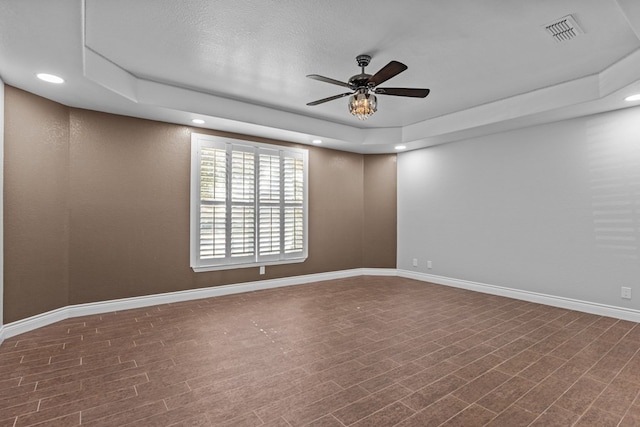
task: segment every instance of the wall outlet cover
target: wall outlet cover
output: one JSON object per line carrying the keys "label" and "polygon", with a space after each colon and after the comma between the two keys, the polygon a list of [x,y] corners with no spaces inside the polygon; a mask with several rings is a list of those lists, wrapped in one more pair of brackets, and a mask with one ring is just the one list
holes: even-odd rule
{"label": "wall outlet cover", "polygon": [[622,287],[621,290],[621,298],[626,299],[631,299],[631,288],[629,287]]}

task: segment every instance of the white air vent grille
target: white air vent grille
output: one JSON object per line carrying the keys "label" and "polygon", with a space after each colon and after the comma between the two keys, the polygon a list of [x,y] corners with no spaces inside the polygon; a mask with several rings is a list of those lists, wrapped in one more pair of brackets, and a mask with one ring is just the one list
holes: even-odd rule
{"label": "white air vent grille", "polygon": [[550,35],[558,42],[564,42],[570,40],[585,32],[580,28],[575,20],[570,14],[549,24],[545,25],[545,28]]}

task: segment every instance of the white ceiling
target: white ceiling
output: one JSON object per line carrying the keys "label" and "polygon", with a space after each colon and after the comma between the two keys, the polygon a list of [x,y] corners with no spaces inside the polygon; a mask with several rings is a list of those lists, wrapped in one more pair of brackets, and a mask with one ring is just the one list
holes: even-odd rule
{"label": "white ceiling", "polygon": [[[204,127],[306,143],[319,137],[327,147],[363,153],[393,152],[399,142],[413,149],[473,136],[630,106],[621,99],[640,90],[640,2],[636,0],[422,0],[318,1],[144,0],[0,0],[0,76],[6,83],[66,105],[188,125],[193,117],[206,120]],[[318,74],[343,81],[360,72],[354,57],[364,53],[374,57],[366,71],[372,74],[394,59],[407,65],[409,69],[380,86],[431,88],[431,94],[425,99],[378,96],[379,112],[364,122],[348,114],[346,97],[310,108],[307,102],[345,92],[345,88],[305,78],[306,74]],[[545,31],[544,25],[571,14],[585,32],[570,41],[558,43]],[[57,73],[67,81],[62,85],[50,85],[34,78],[37,72]]]}

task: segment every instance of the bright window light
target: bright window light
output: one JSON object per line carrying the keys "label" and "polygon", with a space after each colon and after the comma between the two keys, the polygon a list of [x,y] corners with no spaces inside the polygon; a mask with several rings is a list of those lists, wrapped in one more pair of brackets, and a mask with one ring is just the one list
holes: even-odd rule
{"label": "bright window light", "polygon": [[38,76],[37,77],[42,80],[51,83],[60,84],[64,82],[65,81],[61,77],[50,74],[44,73],[40,73],[36,75]]}

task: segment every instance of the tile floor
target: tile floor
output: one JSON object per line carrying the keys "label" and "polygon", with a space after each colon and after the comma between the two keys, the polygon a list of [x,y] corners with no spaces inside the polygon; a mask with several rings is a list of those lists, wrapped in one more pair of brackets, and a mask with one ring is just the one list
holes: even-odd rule
{"label": "tile floor", "polygon": [[359,277],[71,319],[8,339],[0,347],[0,427],[93,425],[98,426],[492,426],[640,426],[640,326],[634,323],[394,277]]}

